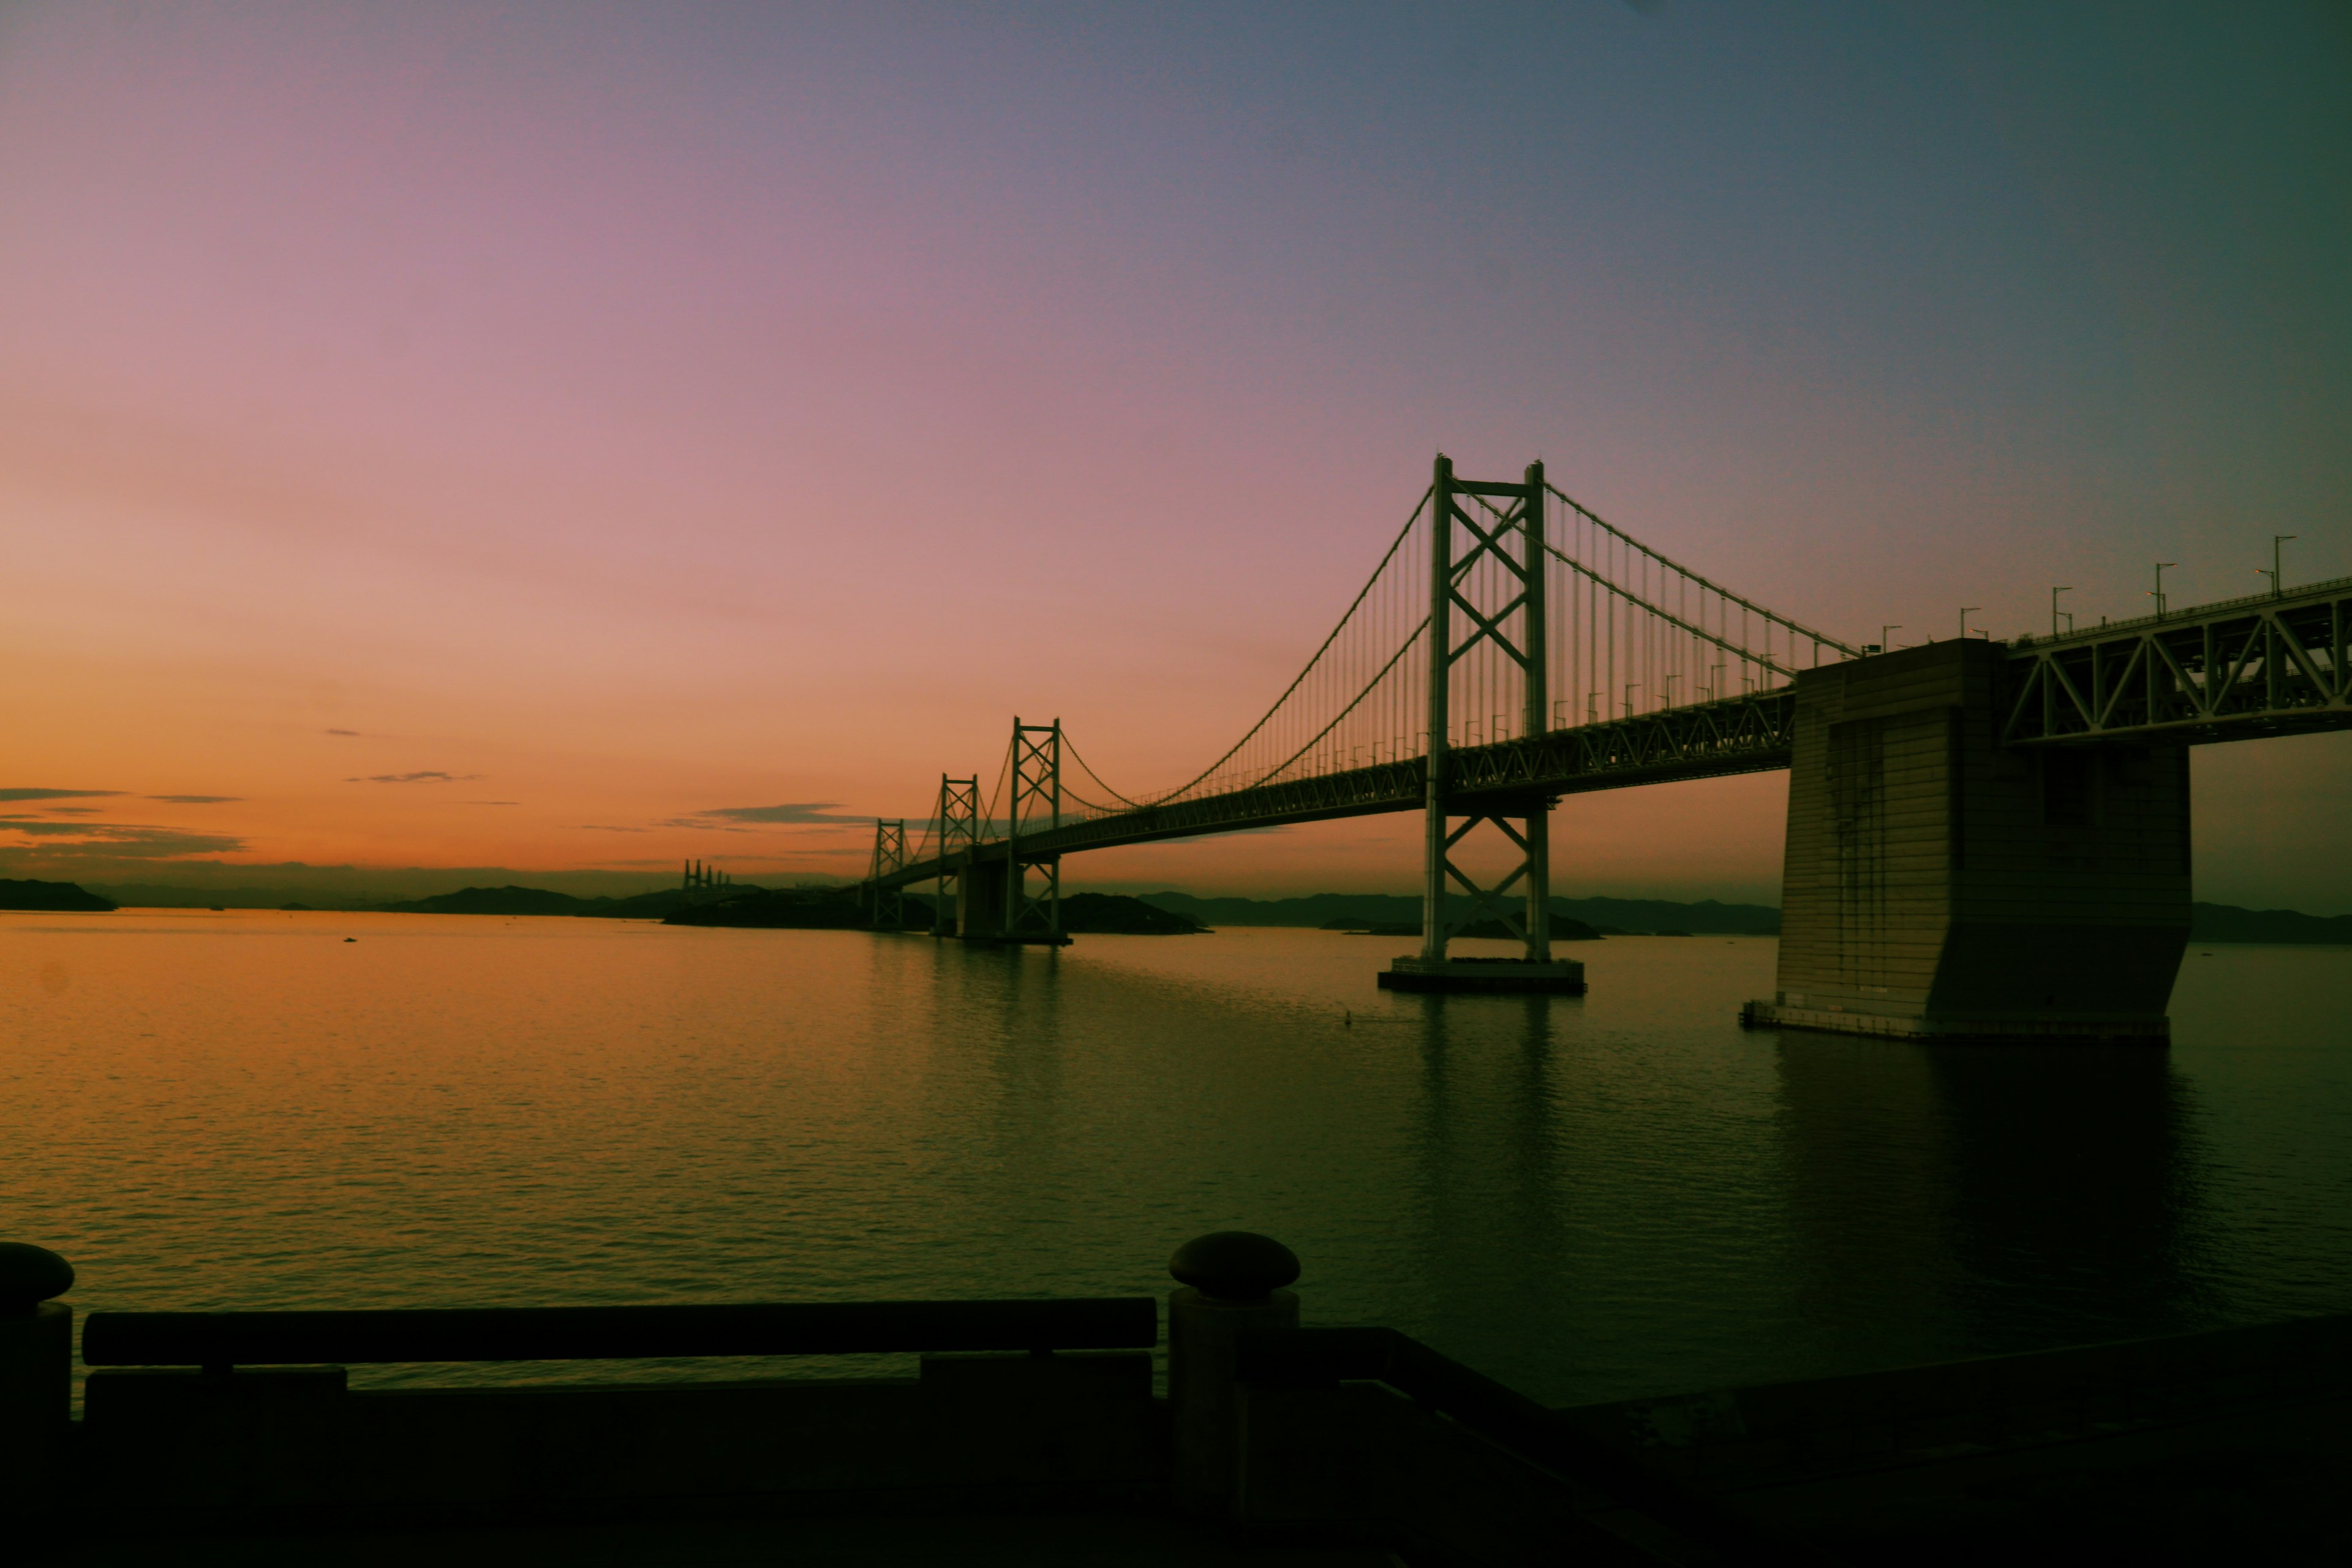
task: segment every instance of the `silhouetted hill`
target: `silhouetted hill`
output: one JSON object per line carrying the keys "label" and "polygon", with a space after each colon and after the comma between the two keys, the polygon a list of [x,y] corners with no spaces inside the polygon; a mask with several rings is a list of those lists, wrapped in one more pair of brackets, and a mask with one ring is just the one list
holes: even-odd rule
{"label": "silhouetted hill", "polygon": [[1121,895],[1084,892],[1064,896],[1061,904],[1062,930],[1069,934],[1202,934],[1208,929],[1192,918],[1156,907],[1143,900]]}
{"label": "silhouetted hill", "polygon": [[[855,887],[761,889],[677,908],[665,917],[665,924],[773,929],[860,929],[869,924],[869,916]],[[929,927],[929,909],[911,897],[907,900],[908,923]]]}
{"label": "silhouetted hill", "polygon": [[[1341,919],[1327,922],[1321,929],[1382,937],[1418,937],[1423,934],[1423,924],[1418,918],[1406,922],[1369,922]],[[1554,910],[1550,933],[1553,941],[1601,940],[1602,933],[1587,923]],[[1454,933],[1457,937],[1487,940],[1517,940],[1511,931],[1499,921],[1490,917]]]}
{"label": "silhouetted hill", "polygon": [[712,889],[670,887],[625,898],[599,898],[583,900],[575,912],[584,917],[664,920],[678,910],[700,903],[709,903],[719,898],[765,893],[768,889],[753,884],[737,884],[731,893],[714,893]]}
{"label": "silhouetted hill", "polygon": [[573,915],[581,913],[585,901],[561,892],[509,885],[495,889],[468,887],[457,891],[418,900],[393,902],[379,906],[384,911],[514,916]]}
{"label": "silhouetted hill", "polygon": [[[1417,933],[1422,912],[1420,897],[1408,895],[1322,894],[1268,901],[1237,898],[1202,899],[1173,891],[1143,895],[1144,901],[1213,926],[1303,926],[1339,929],[1360,922],[1366,927],[1410,927]],[[1696,903],[1607,898],[1554,899],[1551,905],[1555,922],[1566,918],[1596,929],[1596,934],[1674,931],[1737,934],[1778,934],[1780,911],[1769,907],[1705,900]],[[1448,900],[1449,913],[1467,913],[1469,900],[1456,896]]]}
{"label": "silhouetted hill", "polygon": [[0,909],[63,911],[105,912],[120,907],[114,900],[86,891],[75,883],[0,879]]}
{"label": "silhouetted hill", "polygon": [[[572,916],[587,918],[663,919],[682,908],[710,903],[719,896],[709,889],[669,888],[624,898],[601,897],[583,899],[551,890],[510,885],[496,888],[469,887],[451,893],[374,906],[382,911],[512,916]],[[742,885],[727,896],[745,896],[766,892],[757,886]]]}
{"label": "silhouetted hill", "polygon": [[2198,902],[2191,905],[2190,941],[2200,942],[2218,943],[2352,944],[2352,916],[2319,917],[2285,910],[2252,910],[2239,907]]}

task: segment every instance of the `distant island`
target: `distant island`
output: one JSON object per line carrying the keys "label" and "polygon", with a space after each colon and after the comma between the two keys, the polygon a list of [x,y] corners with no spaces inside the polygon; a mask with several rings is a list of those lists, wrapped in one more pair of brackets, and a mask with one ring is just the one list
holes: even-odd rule
{"label": "distant island", "polygon": [[0,910],[91,912],[112,911],[120,907],[116,901],[89,892],[74,883],[0,879]]}
{"label": "distant island", "polygon": [[[496,888],[467,887],[451,893],[373,906],[383,912],[520,916],[557,916],[661,920],[693,904],[698,898],[709,901],[709,892],[671,887],[625,898],[601,897],[584,899],[552,890],[509,885]],[[764,889],[744,886],[741,891],[761,894]]]}
{"label": "distant island", "polygon": [[[751,890],[678,909],[666,917],[666,924],[785,929],[849,929],[868,927],[871,919],[856,887]],[[1068,934],[1194,934],[1206,931],[1199,922],[1128,896],[1078,892],[1063,898],[1061,908],[1062,930]],[[910,892],[904,898],[906,930],[930,931],[934,923],[934,905],[929,898]]]}
{"label": "distant island", "polygon": [[1189,916],[1161,909],[1143,900],[1128,896],[1080,891],[1062,899],[1061,917],[1064,931],[1073,934],[1125,934],[1155,935],[1205,934],[1210,928]]}
{"label": "distant island", "polygon": [[[507,883],[393,902],[347,900],[327,907],[399,912],[656,920],[681,924],[847,930],[869,925],[853,884],[772,889],[743,883],[715,889],[669,887],[635,895],[588,897]],[[1304,927],[1399,938],[1420,935],[1422,900],[1410,894],[1326,893],[1283,899],[1206,898],[1169,890],[1135,896],[1073,893],[1063,899],[1064,930],[1075,934],[1181,934],[1228,927]],[[1780,910],[1755,904],[1592,897],[1552,900],[1553,939],[1565,942],[1623,935],[1775,935],[1780,930]],[[119,907],[310,909],[282,888],[213,889],[142,884],[89,889],[69,882],[0,879],[0,910],[103,912]],[[2189,941],[2203,944],[2352,945],[2352,918],[2193,902]],[[909,889],[905,899],[908,928],[929,930],[932,924],[930,898]],[[1505,928],[1490,919],[1458,934],[1478,938],[1507,937]],[[1457,919],[1471,909],[1467,898],[1451,898],[1448,914]]]}
{"label": "distant island", "polygon": [[[1423,932],[1421,920],[1392,922],[1369,921],[1343,919],[1325,922],[1320,929],[1380,937],[1420,937]],[[1605,935],[1624,935],[1629,933],[1613,928],[1605,931],[1585,922],[1555,911],[1550,925],[1549,936],[1556,941],[1579,941],[1600,940]],[[1500,920],[1490,917],[1453,932],[1453,937],[1477,940],[1519,940]]]}
{"label": "distant island", "polygon": [[2285,910],[2254,910],[2234,906],[2198,903],[2191,905],[2191,942],[2338,945],[2352,944],[2352,916],[2319,917]]}
{"label": "distant island", "polygon": [[[681,905],[663,916],[664,923],[677,925],[771,929],[858,929],[871,925],[869,911],[855,887],[810,887],[773,889],[740,885],[722,898]],[[921,903],[921,922],[927,927],[931,918],[929,902]],[[907,900],[908,922],[915,921],[917,900]]]}

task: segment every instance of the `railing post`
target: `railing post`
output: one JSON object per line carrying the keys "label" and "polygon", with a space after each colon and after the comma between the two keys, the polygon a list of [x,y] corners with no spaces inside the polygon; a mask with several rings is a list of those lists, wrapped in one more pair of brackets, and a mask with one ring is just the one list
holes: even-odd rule
{"label": "railing post", "polygon": [[1425,864],[1423,958],[1426,962],[1440,962],[1445,957],[1446,935],[1444,919],[1446,843],[1445,773],[1448,756],[1452,594],[1451,549],[1454,526],[1454,469],[1450,459],[1441,453],[1434,458],[1431,521],[1431,584],[1428,629],[1429,657],[1425,767]]}
{"label": "railing post", "polygon": [[1179,1508],[1196,1513],[1229,1514],[1236,1504],[1243,1455],[1242,1410],[1237,1377],[1238,1348],[1244,1337],[1296,1330],[1299,1323],[1298,1297],[1284,1287],[1297,1280],[1300,1268],[1296,1256],[1279,1242],[1255,1233],[1229,1230],[1202,1237],[1177,1249],[1169,1268],[1181,1285],[1169,1299],[1169,1393],[1173,1418],[1171,1490]]}
{"label": "railing post", "polygon": [[44,1248],[19,1243],[0,1243],[0,1520],[16,1521],[43,1516],[55,1509],[63,1493],[71,1395],[72,1310],[50,1299],[71,1288],[75,1272],[63,1258]]}

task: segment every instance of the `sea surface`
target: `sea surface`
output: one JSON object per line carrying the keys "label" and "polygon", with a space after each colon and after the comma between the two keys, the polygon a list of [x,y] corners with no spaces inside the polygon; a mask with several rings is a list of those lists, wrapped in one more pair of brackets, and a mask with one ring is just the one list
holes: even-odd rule
{"label": "sea surface", "polygon": [[[1391,997],[1372,982],[1400,941],[1278,929],[1178,938],[1087,937],[1058,953],[853,932],[697,930],[598,920],[128,910],[107,915],[0,914],[0,1237],[51,1246],[77,1265],[79,1310],[1161,1294],[1174,1246],[1220,1227],[1267,1231],[1300,1254],[1307,1322],[1392,1324],[1551,1404],[1693,1390],[2352,1309],[2352,948],[2192,947],[2175,994],[2170,1049],[1941,1047],[1738,1029],[1738,1005],[1771,990],[1771,939],[1625,938],[1575,945],[1591,981],[1585,998]],[[373,1383],[679,1373],[638,1367],[371,1369]]]}

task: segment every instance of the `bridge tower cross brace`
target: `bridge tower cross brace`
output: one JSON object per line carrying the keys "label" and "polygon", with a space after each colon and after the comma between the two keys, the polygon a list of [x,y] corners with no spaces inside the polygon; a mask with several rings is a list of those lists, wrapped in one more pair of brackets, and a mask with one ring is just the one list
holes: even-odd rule
{"label": "bridge tower cross brace", "polygon": [[[1062,739],[1059,719],[1048,724],[1024,724],[1016,715],[1013,725],[1003,932],[1006,939],[1060,942],[1059,855],[1044,855],[1024,859],[1019,843],[1024,828],[1034,830],[1034,818],[1045,816],[1048,831],[1058,827],[1061,810],[1060,771]],[[1027,879],[1033,868],[1044,874],[1044,888],[1032,897]]]}
{"label": "bridge tower cross brace", "polygon": [[907,862],[905,819],[891,821],[877,818],[875,841],[868,874],[875,886],[872,914],[873,924],[879,929],[898,929],[904,926],[904,890],[896,885],[885,890],[879,884],[879,879],[903,869]]}
{"label": "bridge tower cross brace", "polygon": [[968,869],[971,853],[977,848],[980,838],[980,799],[978,777],[957,779],[942,773],[934,818],[937,825],[940,873],[935,888],[934,935],[945,935],[953,920],[945,894],[950,865]]}
{"label": "bridge tower cross brace", "polygon": [[[1449,781],[1450,689],[1454,666],[1481,641],[1490,639],[1523,671],[1523,733],[1531,738],[1549,730],[1544,515],[1546,486],[1542,462],[1529,464],[1520,483],[1470,481],[1456,478],[1449,457],[1435,458],[1432,500],[1423,936],[1423,961],[1442,963],[1452,931],[1444,914],[1449,882],[1458,882],[1473,900],[1462,925],[1491,913],[1523,942],[1528,962],[1550,963],[1549,820],[1549,797],[1541,792],[1518,801],[1454,801]],[[1452,861],[1451,850],[1482,823],[1491,823],[1520,850],[1519,864],[1492,888],[1482,887]],[[1473,569],[1486,556],[1498,562],[1515,592],[1504,605],[1490,611],[1475,603],[1463,591]],[[1459,503],[1462,496],[1496,500],[1505,503],[1482,520]],[[1516,915],[1504,900],[1524,883],[1524,911]],[[1468,637],[1455,640],[1457,610],[1472,624]],[[1470,536],[1467,552],[1455,557],[1457,529]],[[1507,625],[1516,610],[1519,617],[1516,638]]]}

